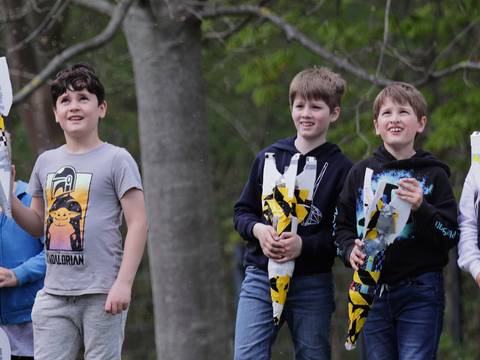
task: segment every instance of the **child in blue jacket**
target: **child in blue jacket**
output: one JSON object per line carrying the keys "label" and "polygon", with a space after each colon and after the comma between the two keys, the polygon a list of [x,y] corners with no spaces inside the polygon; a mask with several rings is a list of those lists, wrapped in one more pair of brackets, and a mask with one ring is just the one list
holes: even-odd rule
{"label": "child in blue jacket", "polygon": [[[25,231],[11,218],[0,212],[0,327],[6,332],[9,339],[12,352],[12,359],[33,359],[33,337],[31,312],[37,291],[42,288],[46,269],[43,246],[43,238],[34,238]],[[15,195],[26,206],[30,206],[31,196],[26,193],[27,184],[18,180],[15,184]]]}

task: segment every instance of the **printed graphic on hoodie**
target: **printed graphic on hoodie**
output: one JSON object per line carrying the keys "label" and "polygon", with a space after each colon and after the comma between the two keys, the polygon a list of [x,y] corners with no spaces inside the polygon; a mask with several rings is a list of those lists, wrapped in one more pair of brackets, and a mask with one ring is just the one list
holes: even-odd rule
{"label": "printed graphic on hoodie", "polygon": [[[393,169],[372,175],[372,190],[375,194],[379,182],[384,179],[391,183],[397,183],[400,179],[407,178],[414,178],[413,172],[410,170],[403,170]],[[358,188],[358,197],[356,201],[357,234],[362,239],[365,224],[364,213],[363,192],[363,188]],[[413,235],[413,224],[410,217],[403,230],[396,239],[396,241],[406,239]],[[426,178],[421,178],[423,179],[416,178],[423,191],[424,196],[431,194],[433,189],[433,185],[426,185]]]}
{"label": "printed graphic on hoodie", "polygon": [[87,211],[92,174],[86,173],[77,173],[75,169],[71,166],[64,166],[55,172],[47,175],[45,191],[46,207],[45,221],[46,225],[45,236],[45,243],[47,255],[47,262],[51,264],[62,265],[84,265],[84,254],[83,252],[85,243],[84,234],[84,228],[86,213]]}

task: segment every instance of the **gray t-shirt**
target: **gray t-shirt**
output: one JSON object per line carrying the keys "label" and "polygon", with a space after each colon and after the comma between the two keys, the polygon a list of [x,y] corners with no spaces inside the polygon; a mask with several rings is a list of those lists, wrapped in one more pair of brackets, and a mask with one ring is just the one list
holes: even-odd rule
{"label": "gray t-shirt", "polygon": [[129,153],[124,149],[107,143],[103,144],[85,154],[69,154],[65,145],[43,153],[38,157],[29,182],[28,191],[33,197],[43,197],[45,204],[45,244],[47,267],[45,282],[45,292],[56,295],[77,295],[99,293],[108,293],[115,280],[122,260],[123,250],[120,228],[122,220],[122,211],[120,200],[128,190],[134,188],[142,190],[141,179],[137,165]]}

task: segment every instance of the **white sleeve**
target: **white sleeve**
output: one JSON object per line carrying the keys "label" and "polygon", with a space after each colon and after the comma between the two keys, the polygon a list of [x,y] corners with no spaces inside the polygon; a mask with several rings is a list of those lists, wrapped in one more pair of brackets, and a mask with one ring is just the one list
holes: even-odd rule
{"label": "white sleeve", "polygon": [[459,252],[458,265],[464,270],[470,272],[475,280],[480,272],[480,252],[477,235],[477,215],[479,198],[478,194],[480,187],[479,176],[474,174],[480,172],[480,168],[472,166],[469,171],[465,180],[459,205],[459,216],[460,238],[458,246],[458,254]]}

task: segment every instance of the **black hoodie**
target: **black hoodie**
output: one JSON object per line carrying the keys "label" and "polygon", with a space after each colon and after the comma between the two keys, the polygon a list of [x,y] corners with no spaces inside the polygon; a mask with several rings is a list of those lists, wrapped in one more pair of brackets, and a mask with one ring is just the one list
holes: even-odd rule
{"label": "black hoodie", "polygon": [[335,221],[335,241],[338,248],[338,253],[346,265],[350,266],[349,257],[356,238],[362,238],[364,222],[363,207],[363,188],[365,171],[367,167],[373,170],[372,183],[372,190],[375,191],[379,180],[386,179],[396,182],[400,178],[415,177],[422,187],[424,196],[423,201],[419,208],[411,214],[406,226],[394,243],[387,248],[380,282],[390,284],[427,272],[440,270],[448,263],[448,250],[458,243],[459,235],[457,220],[457,205],[448,178],[450,171],[448,167],[428,152],[418,150],[410,159],[396,160],[382,145],[374,153],[372,157],[358,163],[352,167],[339,198],[337,208],[338,212]]}
{"label": "black hoodie", "polygon": [[[351,166],[351,162],[344,156],[338,146],[327,142],[300,157],[298,165],[298,174],[303,170],[307,156],[314,156],[317,161],[317,175],[311,208],[307,217],[303,223],[299,225],[297,232],[302,239],[302,251],[295,263],[294,276],[330,272],[335,256],[335,249],[332,236],[333,225],[332,224],[335,205],[347,174]],[[234,227],[247,242],[247,247],[244,260],[244,266],[253,265],[267,272],[268,259],[263,253],[258,240],[253,235],[253,226],[257,223],[267,223],[262,216],[262,187],[265,152],[274,152],[277,169],[282,173],[289,164],[292,156],[299,152],[295,147],[294,143],[295,137],[281,140],[260,152],[256,157],[246,184],[240,197],[234,207]]]}

